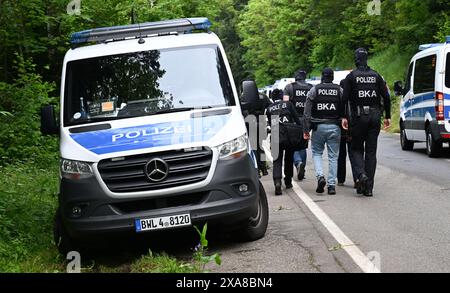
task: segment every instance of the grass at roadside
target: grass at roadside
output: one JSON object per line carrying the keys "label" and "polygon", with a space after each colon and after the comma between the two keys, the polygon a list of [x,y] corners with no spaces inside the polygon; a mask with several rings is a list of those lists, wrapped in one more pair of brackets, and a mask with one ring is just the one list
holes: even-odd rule
{"label": "grass at roadside", "polygon": [[[0,166],[0,272],[66,272],[66,260],[57,251],[53,242],[52,229],[54,212],[57,205],[58,183],[58,161],[44,167],[33,164],[21,164]],[[115,263],[109,258],[107,264],[94,260],[89,264],[83,263],[82,272],[128,272],[145,273],[149,272],[174,273],[189,273],[202,272],[204,267],[202,263],[194,259],[180,260],[163,253],[155,254],[149,252],[143,255],[134,255],[119,263]]]}
{"label": "grass at roadside", "polygon": [[[380,53],[375,55],[369,60],[369,64],[372,68],[380,73],[386,80],[391,90],[391,94],[394,95],[393,88],[393,83],[398,80],[404,81],[405,77],[411,57],[414,56],[415,48],[399,50],[401,49],[397,46],[391,46]],[[392,97],[392,126],[389,132],[394,133],[399,133],[400,131],[399,123],[400,117],[400,97]]]}

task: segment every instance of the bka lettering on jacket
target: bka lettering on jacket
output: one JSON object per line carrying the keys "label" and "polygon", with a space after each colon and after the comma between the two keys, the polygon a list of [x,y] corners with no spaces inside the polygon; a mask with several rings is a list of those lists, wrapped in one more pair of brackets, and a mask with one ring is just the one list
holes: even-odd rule
{"label": "bka lettering on jacket", "polygon": [[377,91],[375,90],[361,90],[357,92],[359,93],[358,94],[359,98],[375,98],[379,95],[377,95]]}
{"label": "bka lettering on jacket", "polygon": [[296,97],[306,97],[307,95],[307,91],[305,90],[296,90],[296,94],[295,92]]}
{"label": "bka lettering on jacket", "polygon": [[338,90],[336,89],[319,89],[318,92],[319,95],[324,96],[337,96],[338,94]]}
{"label": "bka lettering on jacket", "polygon": [[336,105],[332,103],[318,103],[317,106],[317,110],[320,111],[333,111],[337,110],[336,107]]}

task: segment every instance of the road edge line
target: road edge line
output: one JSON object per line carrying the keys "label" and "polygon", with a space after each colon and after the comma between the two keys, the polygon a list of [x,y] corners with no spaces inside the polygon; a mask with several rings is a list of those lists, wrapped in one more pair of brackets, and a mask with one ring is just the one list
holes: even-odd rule
{"label": "road edge line", "polygon": [[304,191],[296,182],[293,182],[293,190],[297,195],[314,215],[330,233],[340,245],[361,269],[365,273],[382,273],[369,259],[350,238],[345,235],[345,234],[335,223]]}

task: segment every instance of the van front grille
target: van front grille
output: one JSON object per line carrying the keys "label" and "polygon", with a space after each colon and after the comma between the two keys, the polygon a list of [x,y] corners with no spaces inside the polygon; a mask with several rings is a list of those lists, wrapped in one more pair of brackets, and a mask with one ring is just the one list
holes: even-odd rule
{"label": "van front grille", "polygon": [[[212,162],[213,153],[210,149],[204,148],[198,148],[193,150],[184,150],[145,154],[104,160],[100,161],[98,165],[98,170],[104,182],[111,191],[117,193],[149,191],[174,187],[197,183],[203,181],[207,178]],[[148,163],[155,159],[159,159],[167,163],[168,169],[168,175],[163,181],[155,182],[148,178],[145,170]]]}

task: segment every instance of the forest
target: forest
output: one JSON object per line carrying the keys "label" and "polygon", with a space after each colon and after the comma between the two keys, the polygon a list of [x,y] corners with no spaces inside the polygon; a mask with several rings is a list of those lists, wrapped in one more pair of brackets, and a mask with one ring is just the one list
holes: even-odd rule
{"label": "forest", "polygon": [[[17,224],[18,215],[24,214],[47,223],[55,206],[57,189],[58,155],[58,141],[56,137],[43,137],[40,132],[39,110],[42,106],[48,104],[58,104],[61,69],[65,52],[70,48],[69,39],[70,33],[92,28],[188,17],[208,17],[213,24],[212,29],[223,41],[237,86],[245,79],[255,79],[259,87],[271,84],[279,78],[292,76],[297,69],[303,68],[316,75],[326,66],[338,69],[351,69],[353,65],[353,51],[359,47],[368,48],[370,55],[370,65],[384,76],[392,87],[393,81],[403,79],[409,60],[417,51],[419,45],[425,43],[442,42],[450,32],[450,2],[446,0],[384,0],[380,1],[358,0],[76,0],[0,0],[0,186],[0,219],[2,223],[0,234],[0,256],[13,254],[18,261],[48,245],[51,223],[35,228],[41,230],[32,232],[25,222]],[[2,262],[0,257],[0,268],[13,271],[22,269]],[[22,235],[13,227],[24,224]],[[39,270],[32,266],[39,262],[31,262],[29,270]],[[39,257],[54,257],[46,252]]]}

